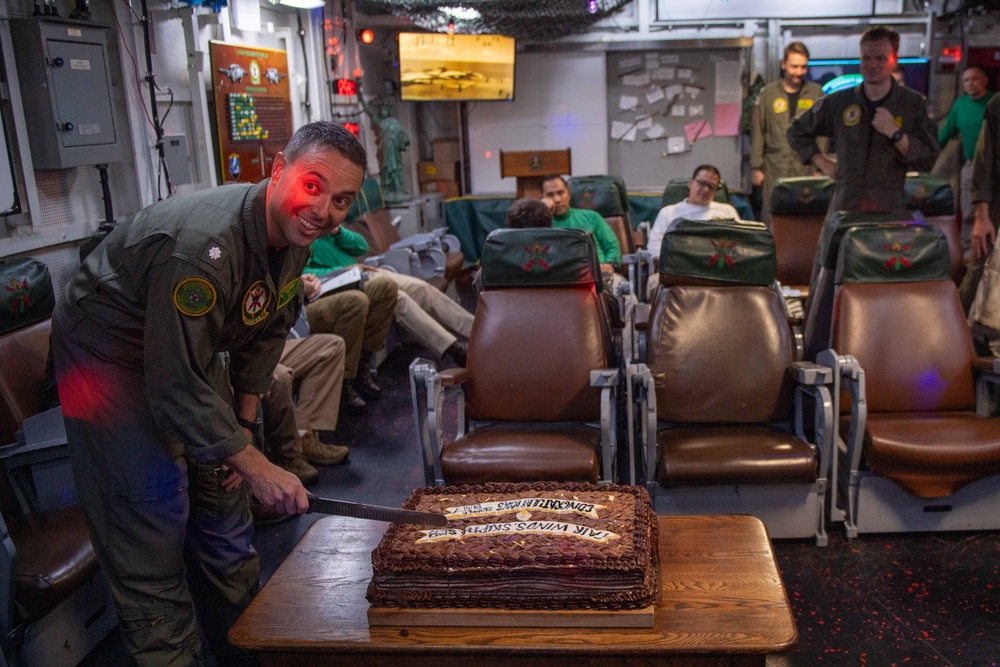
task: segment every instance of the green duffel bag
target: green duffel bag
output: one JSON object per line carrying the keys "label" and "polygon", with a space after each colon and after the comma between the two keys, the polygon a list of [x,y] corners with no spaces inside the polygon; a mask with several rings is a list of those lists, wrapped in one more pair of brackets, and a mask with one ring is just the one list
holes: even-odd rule
{"label": "green duffel bag", "polygon": [[818,177],[808,176],[804,177],[781,178],[776,181],[771,195],[770,204],[771,213],[782,215],[822,215],[826,213],[834,191],[834,180],[824,176]]}
{"label": "green duffel bag", "polygon": [[774,240],[769,230],[762,223],[733,221],[729,222],[701,221],[680,219],[664,236],[658,265],[662,283],[674,282],[671,277],[681,276],[694,279],[749,285],[771,285],[775,279],[776,265]]}
{"label": "green duffel bag", "polygon": [[905,207],[909,210],[919,211],[926,216],[954,215],[956,211],[954,194],[949,182],[931,174],[922,173],[906,177],[904,186],[905,198]]}
{"label": "green duffel bag", "polygon": [[595,284],[601,291],[602,279],[596,248],[590,233],[579,229],[539,228],[509,229],[496,229],[486,237],[481,262],[481,278],[483,289],[523,287],[545,287]]}
{"label": "green duffel bag", "polygon": [[0,283],[3,287],[0,291],[0,335],[43,320],[50,317],[56,303],[50,273],[47,266],[41,261],[31,258],[0,259]]}

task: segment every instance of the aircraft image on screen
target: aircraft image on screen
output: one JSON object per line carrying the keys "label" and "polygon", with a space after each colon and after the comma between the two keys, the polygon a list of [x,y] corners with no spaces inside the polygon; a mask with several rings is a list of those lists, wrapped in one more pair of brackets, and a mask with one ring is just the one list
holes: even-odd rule
{"label": "aircraft image on screen", "polygon": [[402,71],[400,75],[400,83],[403,88],[408,88],[407,97],[421,97],[425,95],[436,98],[447,97],[453,93],[478,91],[488,96],[494,96],[502,98],[512,96],[512,83],[510,77],[494,77],[469,69],[451,69],[444,67],[436,67],[419,70]]}
{"label": "aircraft image on screen", "polygon": [[453,35],[401,32],[399,36],[400,97],[403,101],[462,100],[488,100],[507,101],[513,100],[516,50],[515,39],[499,35]]}

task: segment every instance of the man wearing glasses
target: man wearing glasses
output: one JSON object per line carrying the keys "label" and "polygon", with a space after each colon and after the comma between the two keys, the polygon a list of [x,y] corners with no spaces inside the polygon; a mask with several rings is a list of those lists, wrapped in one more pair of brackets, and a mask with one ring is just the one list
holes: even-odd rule
{"label": "man wearing glasses", "polygon": [[[738,220],[739,216],[734,207],[729,204],[713,201],[721,181],[721,174],[715,166],[706,164],[697,167],[688,183],[689,187],[688,197],[678,203],[664,207],[660,210],[650,231],[647,247],[654,261],[658,260],[664,235],[679,219],[700,220]],[[659,280],[658,274],[652,273],[647,284],[647,293],[651,299]]]}
{"label": "man wearing glasses", "polygon": [[[861,36],[860,46],[862,85],[836,92],[814,103],[810,112],[795,120],[787,131],[788,142],[803,164],[811,164],[836,181],[835,190],[828,210],[889,211],[904,209],[904,187],[906,171],[930,171],[940,151],[933,110],[925,97],[896,83],[891,73],[898,60],[899,35],[891,29],[879,26],[870,28]],[[816,142],[819,136],[830,137],[837,151],[837,160],[821,152]]]}

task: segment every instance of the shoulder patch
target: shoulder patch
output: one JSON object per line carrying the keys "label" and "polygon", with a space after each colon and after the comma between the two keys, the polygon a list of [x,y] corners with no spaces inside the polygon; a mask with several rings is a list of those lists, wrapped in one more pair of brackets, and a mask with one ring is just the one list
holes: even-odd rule
{"label": "shoulder patch", "polygon": [[280,289],[278,299],[277,308],[281,308],[287,304],[294,296],[301,281],[301,277],[298,277],[293,280]]}
{"label": "shoulder patch", "polygon": [[814,102],[811,109],[813,113],[817,113],[821,109],[823,102],[824,98],[821,97]]}
{"label": "shoulder patch", "polygon": [[199,256],[199,259],[215,267],[222,266],[229,255],[229,250],[219,241],[211,237],[205,247]]}
{"label": "shoulder patch", "polygon": [[842,116],[843,124],[848,127],[856,126],[860,121],[862,113],[860,106],[857,104],[852,104],[844,109]]}
{"label": "shoulder patch", "polygon": [[192,277],[181,280],[175,288],[173,298],[176,308],[185,315],[196,317],[204,315],[210,311],[216,302],[216,292],[214,286],[206,279],[199,277]]}
{"label": "shoulder patch", "polygon": [[258,324],[267,318],[269,313],[268,308],[271,298],[271,294],[265,281],[259,280],[250,286],[244,296],[242,306],[242,317],[244,324],[251,326]]}

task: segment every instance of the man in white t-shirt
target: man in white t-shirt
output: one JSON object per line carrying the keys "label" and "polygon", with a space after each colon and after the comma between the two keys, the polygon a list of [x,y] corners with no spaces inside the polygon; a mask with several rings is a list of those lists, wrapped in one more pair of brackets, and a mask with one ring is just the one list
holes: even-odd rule
{"label": "man in white t-shirt", "polygon": [[[701,220],[712,220],[717,219],[738,220],[739,216],[734,207],[729,204],[713,201],[721,181],[721,174],[715,166],[705,164],[697,167],[689,183],[688,197],[678,203],[664,207],[660,210],[651,229],[647,245],[648,249],[655,262],[659,258],[662,240],[666,232],[680,219]],[[647,293],[651,301],[659,282],[658,273],[651,273],[647,286]]]}

